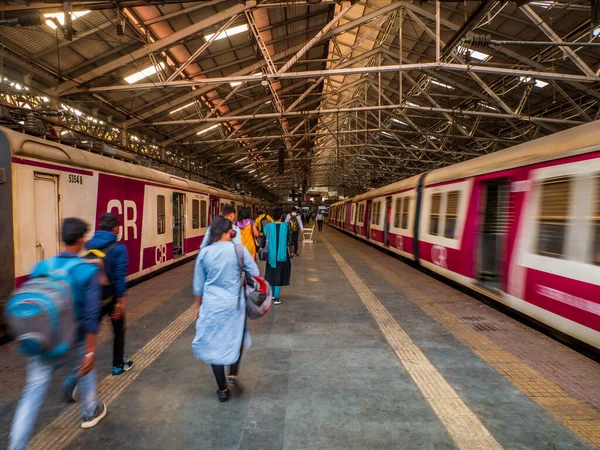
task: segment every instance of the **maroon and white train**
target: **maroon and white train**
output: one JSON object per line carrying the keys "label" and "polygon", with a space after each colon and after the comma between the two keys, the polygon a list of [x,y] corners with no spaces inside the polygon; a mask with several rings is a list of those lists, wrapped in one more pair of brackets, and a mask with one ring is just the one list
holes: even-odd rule
{"label": "maroon and white train", "polygon": [[24,281],[35,263],[56,254],[60,246],[60,221],[66,217],[79,217],[89,223],[93,231],[101,214],[108,211],[119,215],[122,224],[120,236],[128,249],[130,262],[128,279],[133,280],[164,268],[197,253],[211,219],[217,215],[224,204],[233,204],[238,210],[243,206],[251,207],[254,215],[263,202],[117,159],[34,137],[0,127],[0,319],[2,306],[13,289]]}
{"label": "maroon and white train", "polygon": [[548,326],[600,349],[600,120],[465,162],[439,169],[374,190],[332,205],[329,217],[330,224],[412,260],[420,265],[483,294]]}

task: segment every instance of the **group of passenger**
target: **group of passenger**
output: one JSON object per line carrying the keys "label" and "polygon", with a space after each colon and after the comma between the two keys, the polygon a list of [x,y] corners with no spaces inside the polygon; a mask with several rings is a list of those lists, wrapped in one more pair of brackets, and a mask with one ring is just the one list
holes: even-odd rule
{"label": "group of passenger", "polygon": [[[97,336],[102,318],[109,315],[114,335],[112,376],[117,376],[133,368],[134,363],[124,357],[127,277],[128,269],[128,256],[126,246],[118,242],[119,220],[114,214],[106,213],[101,216],[99,229],[89,241],[84,241],[89,229],[88,224],[77,218],[67,218],[62,222],[61,231],[63,250],[55,257],[40,262],[33,269],[29,279],[48,276],[53,271],[73,267],[70,273],[72,295],[77,328],[74,346],[66,355],[59,357],[34,356],[29,358],[26,367],[26,383],[20,400],[17,406],[11,428],[8,450],[22,450],[26,449],[37,418],[50,386],[55,370],[64,365],[70,371],[63,385],[63,393],[66,401],[79,401],[81,405],[81,427],[85,429],[94,428],[107,414],[107,405],[96,398],[97,378],[95,370]],[[72,264],[83,255],[92,257],[89,264]],[[103,262],[96,265],[98,259]]]}
{"label": "group of passenger", "polygon": [[[70,271],[77,329],[76,342],[72,350],[63,357],[32,356],[28,359],[25,386],[14,416],[9,439],[9,450],[22,450],[26,449],[39,412],[49,389],[55,370],[63,365],[71,370],[62,387],[65,400],[81,402],[81,428],[94,428],[107,414],[107,405],[96,398],[97,378],[95,370],[95,351],[101,320],[106,314],[110,317],[114,335],[112,376],[117,376],[133,368],[134,363],[125,357],[126,278],[128,271],[127,247],[118,241],[120,226],[118,217],[108,212],[101,216],[98,230],[88,242],[84,241],[90,226],[78,218],[68,218],[63,221],[61,231],[63,250],[55,257],[38,263],[30,275],[30,279],[47,276],[54,269],[65,267],[76,258],[89,259],[89,264],[78,264]],[[219,402],[227,401],[230,393],[229,386],[239,386],[238,376],[243,350],[251,345],[251,339],[248,330],[242,275],[258,276],[260,272],[256,261],[260,253],[265,264],[264,277],[272,289],[273,304],[281,305],[281,288],[290,284],[292,269],[291,259],[299,256],[299,242],[304,227],[301,214],[295,211],[285,214],[281,208],[275,208],[271,213],[259,212],[254,221],[249,208],[242,207],[237,218],[234,206],[224,205],[219,216],[214,218],[207,230],[195,263],[193,281],[193,292],[197,309],[196,333],[192,345],[193,355],[211,365],[218,386],[217,395]],[[229,374],[225,376],[225,366],[229,366]],[[316,218],[321,230],[322,219]]]}

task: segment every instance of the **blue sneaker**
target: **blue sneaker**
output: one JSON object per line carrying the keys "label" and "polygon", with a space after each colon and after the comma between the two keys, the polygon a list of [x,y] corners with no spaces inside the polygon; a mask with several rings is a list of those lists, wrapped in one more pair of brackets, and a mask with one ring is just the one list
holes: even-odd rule
{"label": "blue sneaker", "polygon": [[133,361],[126,361],[128,362],[124,362],[121,366],[113,366],[112,369],[112,375],[115,376],[121,375],[123,373],[132,369],[134,365]]}

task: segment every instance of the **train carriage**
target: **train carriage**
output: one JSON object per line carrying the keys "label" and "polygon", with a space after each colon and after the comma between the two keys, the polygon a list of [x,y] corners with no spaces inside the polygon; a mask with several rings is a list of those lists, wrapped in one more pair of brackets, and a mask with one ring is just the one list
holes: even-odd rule
{"label": "train carriage", "polygon": [[550,327],[600,349],[600,122],[596,121],[472,160],[443,168],[350,198],[351,215],[341,224],[333,225],[415,261],[422,266],[504,304]]}
{"label": "train carriage", "polygon": [[60,223],[64,217],[79,217],[90,224],[92,233],[103,212],[113,212],[121,219],[120,239],[128,248],[130,262],[128,280],[133,280],[157,271],[196,254],[212,218],[219,214],[224,204],[232,204],[237,210],[246,205],[254,212],[265,204],[257,199],[246,197],[117,159],[96,154],[0,127],[0,202],[2,214],[0,218],[0,310],[11,291],[25,280],[31,268],[39,261],[57,254],[60,247]]}

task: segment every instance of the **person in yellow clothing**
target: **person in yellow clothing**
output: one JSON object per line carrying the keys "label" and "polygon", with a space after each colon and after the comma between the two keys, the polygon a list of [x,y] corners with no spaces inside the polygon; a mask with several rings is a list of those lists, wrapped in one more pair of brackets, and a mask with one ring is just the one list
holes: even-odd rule
{"label": "person in yellow clothing", "polygon": [[257,250],[256,238],[258,237],[259,233],[258,229],[254,221],[250,220],[250,209],[246,207],[242,207],[240,211],[239,217],[236,223],[240,230],[242,243],[248,250],[253,258],[255,259]]}
{"label": "person in yellow clothing", "polygon": [[259,212],[257,217],[255,221],[256,226],[260,235],[264,235],[264,227],[269,223],[274,222],[274,221],[271,216],[266,213],[260,212]]}

